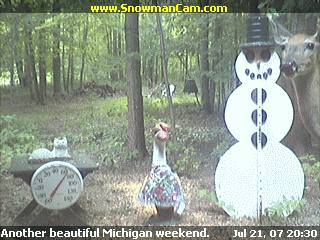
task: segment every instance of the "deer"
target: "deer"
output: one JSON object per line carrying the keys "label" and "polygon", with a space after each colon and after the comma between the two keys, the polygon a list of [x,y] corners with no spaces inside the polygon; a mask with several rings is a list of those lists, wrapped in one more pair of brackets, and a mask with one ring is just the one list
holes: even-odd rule
{"label": "deer", "polygon": [[[301,121],[303,126],[307,131],[311,137],[313,143],[315,144],[316,148],[320,148],[320,53],[320,44],[316,40],[319,30],[313,35],[301,34],[293,34],[280,24],[269,18],[272,28],[275,42],[282,47],[282,62],[281,66],[283,81],[289,81],[292,87],[297,109],[295,109],[295,113],[299,115]],[[318,24],[318,28],[320,29],[320,24]]]}

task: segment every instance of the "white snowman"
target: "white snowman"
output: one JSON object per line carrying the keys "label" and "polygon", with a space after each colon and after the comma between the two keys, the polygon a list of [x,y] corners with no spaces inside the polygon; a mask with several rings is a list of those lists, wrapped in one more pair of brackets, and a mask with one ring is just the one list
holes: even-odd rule
{"label": "white snowman", "polygon": [[[235,217],[249,217],[258,218],[265,214],[267,209],[279,203],[289,200],[300,200],[303,194],[304,184],[304,174],[300,163],[294,153],[280,142],[290,130],[293,119],[293,108],[289,97],[286,93],[276,82],[280,75],[280,59],[277,53],[272,51],[265,46],[242,50],[235,61],[235,69],[238,77],[242,84],[232,92],[227,102],[225,110],[225,122],[230,132],[238,141],[220,158],[215,175],[215,187],[218,200],[229,215]],[[294,209],[290,208],[283,212],[285,216],[289,215]]]}

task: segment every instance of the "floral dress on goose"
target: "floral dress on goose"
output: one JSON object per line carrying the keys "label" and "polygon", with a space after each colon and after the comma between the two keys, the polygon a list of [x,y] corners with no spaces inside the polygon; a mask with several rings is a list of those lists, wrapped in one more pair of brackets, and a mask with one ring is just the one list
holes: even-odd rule
{"label": "floral dress on goose", "polygon": [[184,195],[179,178],[177,174],[172,172],[171,168],[167,165],[160,166],[154,166],[151,170],[150,174],[146,178],[142,187],[140,191],[139,196],[140,201],[146,204],[154,204],[161,207],[174,207],[177,209],[177,213],[182,212],[185,206],[185,202]]}

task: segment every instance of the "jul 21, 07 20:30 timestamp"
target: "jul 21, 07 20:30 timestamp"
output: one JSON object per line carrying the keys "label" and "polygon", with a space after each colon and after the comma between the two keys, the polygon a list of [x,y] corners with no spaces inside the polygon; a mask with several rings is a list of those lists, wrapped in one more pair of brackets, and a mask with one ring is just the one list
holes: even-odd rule
{"label": "jul 21, 07 20:30 timestamp", "polygon": [[305,227],[294,227],[290,228],[286,227],[282,228],[277,227],[273,229],[268,227],[261,228],[261,229],[257,228],[251,229],[243,227],[240,229],[234,229],[232,237],[234,239],[260,238],[262,239],[265,238],[280,238],[287,239],[285,238],[292,239],[300,238],[311,239],[318,239],[320,236],[320,227],[314,227],[316,228],[309,227],[303,228]]}

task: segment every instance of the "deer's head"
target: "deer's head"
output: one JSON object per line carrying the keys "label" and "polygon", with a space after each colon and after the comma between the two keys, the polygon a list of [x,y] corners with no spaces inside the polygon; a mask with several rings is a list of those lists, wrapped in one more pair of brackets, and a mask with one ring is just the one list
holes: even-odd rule
{"label": "deer's head", "polygon": [[277,44],[279,44],[283,50],[282,55],[282,71],[287,78],[295,78],[298,76],[302,76],[314,71],[314,68],[317,67],[317,56],[319,52],[320,46],[319,42],[316,41],[316,39],[318,32],[311,36],[304,34],[300,34],[292,35],[289,31],[279,24],[271,20],[271,24],[273,28],[274,38]]}

